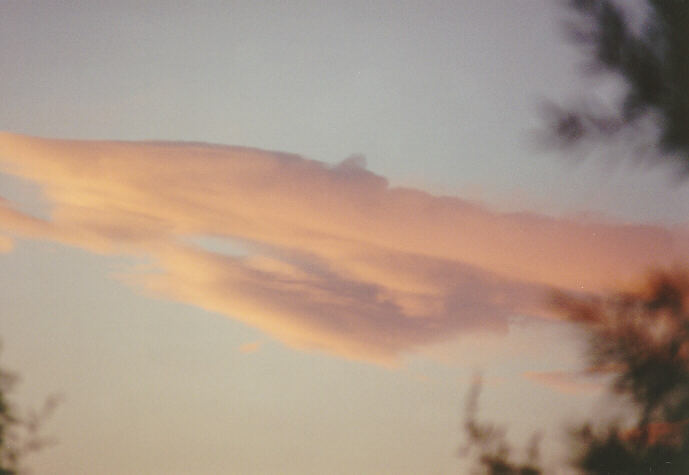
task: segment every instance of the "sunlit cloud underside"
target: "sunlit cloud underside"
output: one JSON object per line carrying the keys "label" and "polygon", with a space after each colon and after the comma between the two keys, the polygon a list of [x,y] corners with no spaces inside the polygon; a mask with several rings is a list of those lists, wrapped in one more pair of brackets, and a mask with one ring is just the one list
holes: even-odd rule
{"label": "sunlit cloud underside", "polygon": [[[324,351],[339,356],[394,365],[402,354],[420,346],[481,329],[504,331],[514,314],[547,315],[547,294],[553,289],[599,292],[615,287],[653,265],[667,266],[689,257],[688,229],[552,218],[534,213],[499,213],[460,198],[433,195],[412,188],[390,187],[386,179],[364,169],[361,158],[351,158],[333,167],[292,154],[229,146],[180,143],[144,143],[50,140],[0,133],[0,164],[3,172],[21,177],[40,186],[51,207],[47,220],[27,215],[6,199],[0,202],[0,250],[13,252],[10,236],[52,240],[99,253],[147,257],[154,265],[149,271],[134,269],[123,278],[153,294],[192,304],[242,321],[295,348]],[[201,243],[210,237],[241,246],[241,253],[220,252]]]}

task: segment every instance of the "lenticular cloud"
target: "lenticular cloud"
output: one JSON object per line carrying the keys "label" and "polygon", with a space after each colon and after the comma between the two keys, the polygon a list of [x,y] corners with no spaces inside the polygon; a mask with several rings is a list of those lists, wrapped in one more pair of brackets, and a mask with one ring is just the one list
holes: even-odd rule
{"label": "lenticular cloud", "polygon": [[[649,226],[555,219],[532,213],[497,213],[483,206],[453,197],[435,196],[419,190],[390,187],[386,179],[364,169],[361,158],[353,157],[333,167],[292,154],[237,147],[200,144],[49,140],[0,133],[0,166],[3,171],[39,184],[51,207],[47,220],[21,213],[10,201],[0,200],[0,231],[13,236],[52,240],[100,253],[147,256],[156,267],[150,273],[133,272],[125,279],[151,292],[227,315],[260,329],[292,347],[319,350],[346,357],[389,364],[415,347],[479,329],[505,330],[509,316],[517,314],[544,314],[544,297],[551,288],[595,292],[613,288],[623,280],[652,266],[667,265],[689,257],[689,232]],[[209,237],[240,251],[232,253],[203,244]]]}

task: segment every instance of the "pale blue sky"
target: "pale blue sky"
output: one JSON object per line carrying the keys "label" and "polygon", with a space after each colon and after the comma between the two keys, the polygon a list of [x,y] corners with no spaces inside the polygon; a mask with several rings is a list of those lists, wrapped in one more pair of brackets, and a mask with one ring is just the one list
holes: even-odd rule
{"label": "pale blue sky", "polygon": [[[483,201],[500,209],[537,211],[550,214],[603,213],[633,222],[685,223],[689,212],[689,186],[670,186],[670,171],[602,165],[594,160],[575,167],[554,151],[542,151],[532,142],[541,98],[564,99],[584,87],[575,74],[580,56],[563,42],[560,32],[561,9],[548,0],[472,0],[417,2],[245,2],[15,1],[0,2],[0,130],[37,136],[86,139],[202,141],[283,151],[334,164],[355,153],[367,157],[367,168],[397,184]],[[49,429],[60,443],[32,460],[37,473],[372,473],[456,473],[462,465],[454,453],[459,443],[462,400],[475,368],[486,370],[485,412],[512,424],[518,439],[543,424],[557,433],[560,418],[588,412],[593,395],[562,395],[524,380],[520,373],[576,367],[576,343],[566,342],[558,324],[514,324],[510,334],[450,342],[415,353],[399,371],[290,349],[245,325],[195,307],[152,298],[112,278],[132,261],[44,242],[18,239],[14,252],[0,255],[0,336],[3,340],[2,362],[23,375],[17,395],[34,406],[51,391],[66,397]],[[34,186],[0,174],[0,194],[36,215],[46,213]],[[258,341],[261,345],[256,353],[241,354],[240,346]]]}

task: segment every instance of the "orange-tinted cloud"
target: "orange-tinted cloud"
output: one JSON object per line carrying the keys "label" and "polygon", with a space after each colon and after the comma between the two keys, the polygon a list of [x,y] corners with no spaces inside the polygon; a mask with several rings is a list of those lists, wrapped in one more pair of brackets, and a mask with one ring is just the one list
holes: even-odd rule
{"label": "orange-tinted cloud", "polygon": [[535,383],[542,385],[559,392],[569,394],[596,391],[603,389],[604,385],[599,381],[593,380],[591,373],[585,373],[569,371],[558,371],[534,372],[530,371],[523,374],[525,378]]}
{"label": "orange-tinted cloud", "polygon": [[241,353],[245,354],[249,354],[257,352],[260,348],[261,346],[261,342],[257,341],[253,341],[255,342],[250,342],[240,345],[238,349]]}
{"label": "orange-tinted cloud", "polygon": [[[619,280],[654,265],[666,265],[689,256],[689,233],[685,230],[670,230],[658,227],[555,219],[531,213],[498,213],[480,205],[451,197],[440,197],[409,188],[392,188],[384,178],[363,169],[359,160],[347,160],[334,167],[289,154],[252,149],[198,144],[47,140],[0,133],[0,168],[39,184],[53,208],[48,221],[29,217],[0,201],[0,229],[18,235],[55,240],[98,252],[149,255],[161,272],[131,275],[129,279],[153,292],[231,316],[263,330],[292,347],[323,350],[343,356],[388,363],[417,346],[479,328],[505,329],[507,317],[516,313],[542,313],[544,292],[552,288],[597,291],[615,286]],[[244,250],[240,255],[227,255],[199,244],[199,238],[210,237],[230,240]]]}
{"label": "orange-tinted cloud", "polygon": [[13,250],[14,245],[13,241],[10,237],[3,235],[0,234],[0,253],[7,253]]}

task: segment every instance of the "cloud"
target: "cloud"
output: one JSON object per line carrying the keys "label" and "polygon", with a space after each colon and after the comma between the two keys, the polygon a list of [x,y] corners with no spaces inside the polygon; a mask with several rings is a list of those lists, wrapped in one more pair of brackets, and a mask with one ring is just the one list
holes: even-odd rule
{"label": "cloud", "polygon": [[239,346],[238,351],[244,354],[249,354],[257,352],[260,348],[261,346],[261,342],[259,341],[253,341],[255,342],[251,342],[245,343]]}
{"label": "cloud", "polygon": [[12,251],[14,246],[14,242],[13,241],[10,237],[3,235],[0,234],[0,254],[4,253],[8,253]]}
{"label": "cloud", "polygon": [[[290,154],[237,147],[187,143],[142,143],[52,140],[0,133],[0,168],[40,185],[52,207],[50,218],[44,221],[16,211],[9,202],[0,202],[0,229],[15,235],[59,241],[96,252],[148,256],[156,266],[157,272],[132,272],[127,279],[151,292],[225,314],[261,329],[291,347],[323,351],[351,358],[394,364],[399,356],[418,347],[479,329],[506,331],[509,316],[521,313],[544,314],[544,295],[552,289],[600,291],[616,286],[621,280],[654,265],[668,265],[689,256],[689,232],[680,229],[551,218],[533,213],[497,213],[481,205],[452,197],[435,196],[415,189],[390,187],[386,179],[365,170],[362,157],[353,157],[333,167]],[[224,253],[200,244],[211,237],[243,252]]]}
{"label": "cloud", "polygon": [[603,390],[604,385],[601,381],[592,379],[592,375],[588,373],[569,371],[549,371],[547,372],[527,372],[523,374],[526,379],[559,392],[567,394],[573,394]]}

